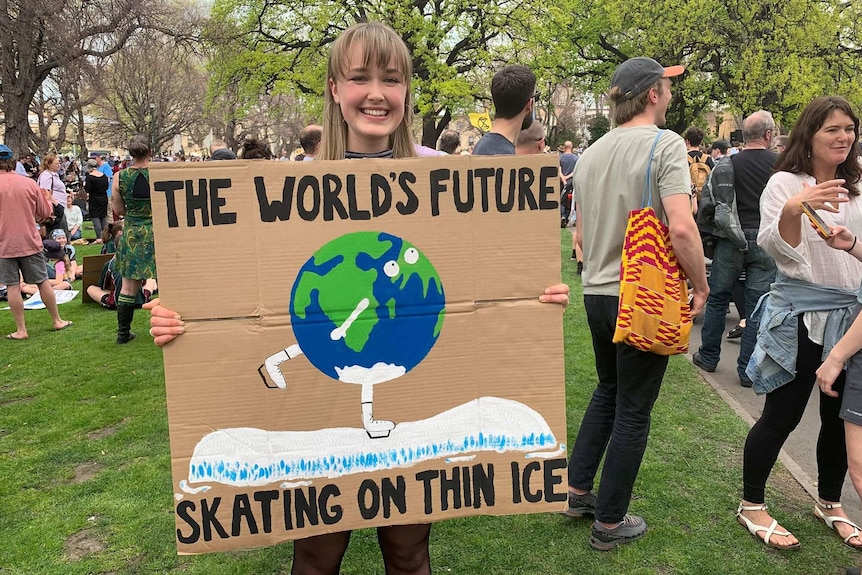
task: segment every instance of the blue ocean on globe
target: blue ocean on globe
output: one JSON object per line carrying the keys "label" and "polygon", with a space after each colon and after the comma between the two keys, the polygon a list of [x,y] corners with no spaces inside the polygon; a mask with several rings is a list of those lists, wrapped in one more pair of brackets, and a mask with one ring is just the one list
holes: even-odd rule
{"label": "blue ocean on globe", "polygon": [[377,383],[395,378],[411,370],[425,358],[439,337],[445,313],[445,297],[442,283],[432,263],[413,245],[399,237],[384,232],[355,232],[338,237],[318,249],[299,270],[291,291],[290,312],[293,331],[302,351],[316,368],[333,379],[355,383]]}

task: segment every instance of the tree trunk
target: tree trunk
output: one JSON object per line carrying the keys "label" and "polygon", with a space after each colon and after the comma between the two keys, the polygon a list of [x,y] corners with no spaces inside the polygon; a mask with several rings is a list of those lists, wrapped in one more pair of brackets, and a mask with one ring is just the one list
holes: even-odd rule
{"label": "tree trunk", "polygon": [[[421,144],[430,148],[436,149],[436,144],[441,133],[446,129],[452,118],[450,110],[446,109],[442,117],[439,116],[439,113],[429,112],[422,116],[422,127],[423,125]],[[439,117],[439,123],[437,120]]]}
{"label": "tree trunk", "polygon": [[29,100],[24,98],[12,98],[7,96],[4,103],[5,105],[5,144],[11,148],[18,158],[19,157],[30,152],[30,144],[31,132],[28,121],[28,108]]}
{"label": "tree trunk", "polygon": [[86,141],[84,125],[84,116],[82,108],[79,107],[77,111],[78,120],[77,123],[77,138],[80,149],[79,157],[80,157],[83,163],[88,157],[88,150],[86,145]]}

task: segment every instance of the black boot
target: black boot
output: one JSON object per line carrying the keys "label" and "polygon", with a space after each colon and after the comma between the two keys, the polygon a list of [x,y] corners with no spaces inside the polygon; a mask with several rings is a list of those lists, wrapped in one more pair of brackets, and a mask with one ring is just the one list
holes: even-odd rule
{"label": "black boot", "polygon": [[135,309],[133,305],[123,305],[121,304],[117,306],[118,326],[116,344],[126,344],[137,336],[130,331]]}

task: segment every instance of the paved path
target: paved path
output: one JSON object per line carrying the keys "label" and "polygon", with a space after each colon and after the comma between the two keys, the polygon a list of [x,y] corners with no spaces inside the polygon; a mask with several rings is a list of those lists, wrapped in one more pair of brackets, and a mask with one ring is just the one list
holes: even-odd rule
{"label": "paved path", "polygon": [[[812,497],[817,497],[816,483],[817,477],[815,449],[819,427],[818,397],[819,391],[815,385],[806,411],[800,424],[787,440],[781,455],[781,461]],[[751,388],[745,388],[740,385],[736,370],[736,363],[739,347],[739,339],[728,341],[725,337],[723,341],[721,360],[715,372],[711,373],[698,370],[705,379],[736,412],[751,425],[759,418],[765,401],[762,396],[757,396]],[[862,504],[848,477],[844,485],[842,501],[848,515],[858,523],[862,520]],[[694,353],[699,348],[702,319],[698,319],[691,333],[690,353]],[[737,324],[738,316],[735,307],[731,305],[731,313],[727,316],[725,334]]]}

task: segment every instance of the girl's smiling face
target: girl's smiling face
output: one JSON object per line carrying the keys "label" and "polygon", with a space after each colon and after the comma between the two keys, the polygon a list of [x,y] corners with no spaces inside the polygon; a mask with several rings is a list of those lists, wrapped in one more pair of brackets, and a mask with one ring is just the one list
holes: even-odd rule
{"label": "girl's smiling face", "polygon": [[339,106],[347,127],[347,150],[360,153],[375,153],[384,151],[390,148],[390,137],[403,121],[407,94],[407,83],[403,73],[398,70],[393,58],[384,69],[373,61],[367,63],[363,57],[364,52],[361,46],[352,52],[348,64],[339,78],[329,80],[329,87],[334,103]]}

